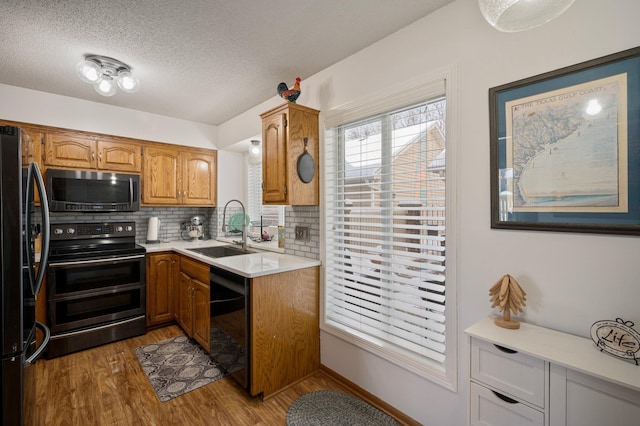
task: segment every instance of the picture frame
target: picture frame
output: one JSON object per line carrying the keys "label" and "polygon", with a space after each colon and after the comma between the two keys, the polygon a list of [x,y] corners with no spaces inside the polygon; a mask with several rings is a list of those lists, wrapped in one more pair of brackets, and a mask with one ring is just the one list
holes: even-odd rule
{"label": "picture frame", "polygon": [[640,235],[640,47],[638,47],[489,89],[490,129],[491,229],[505,229],[633,235]]}

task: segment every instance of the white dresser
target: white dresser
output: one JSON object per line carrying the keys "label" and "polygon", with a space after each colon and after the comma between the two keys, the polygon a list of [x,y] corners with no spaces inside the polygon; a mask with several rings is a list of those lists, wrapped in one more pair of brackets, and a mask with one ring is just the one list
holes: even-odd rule
{"label": "white dresser", "polygon": [[471,363],[469,391],[470,395],[469,425],[513,426],[540,425],[561,426],[616,426],[640,425],[640,367],[629,361],[617,358],[599,351],[592,340],[524,323],[519,330],[508,330],[494,325],[493,318],[485,318],[464,331],[470,336]]}

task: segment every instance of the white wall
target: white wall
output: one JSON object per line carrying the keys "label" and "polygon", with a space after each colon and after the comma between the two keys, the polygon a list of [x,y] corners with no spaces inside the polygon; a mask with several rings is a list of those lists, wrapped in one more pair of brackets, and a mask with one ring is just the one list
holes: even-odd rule
{"label": "white wall", "polygon": [[[221,209],[230,199],[238,199],[247,207],[247,177],[248,175],[246,155],[245,153],[218,150],[218,180],[217,205],[220,209],[219,214],[223,213]],[[238,207],[236,204],[229,207]]]}
{"label": "white wall", "polygon": [[[413,77],[444,66],[455,65],[458,72],[458,202],[458,391],[454,393],[403,370],[324,332],[321,336],[322,363],[423,423],[432,426],[465,424],[467,417],[468,342],[463,330],[491,312],[487,289],[504,273],[513,274],[528,294],[524,321],[587,337],[591,324],[597,320],[621,317],[640,325],[640,282],[640,237],[497,230],[490,230],[489,131],[488,93],[489,88],[640,45],[640,2],[629,0],[579,0],[557,20],[530,31],[508,34],[493,30],[481,17],[476,0],[460,0],[302,82],[302,93],[298,103],[326,111]],[[240,139],[261,132],[258,114],[277,104],[277,97],[219,126],[220,145],[232,144],[234,134]]]}
{"label": "white wall", "polygon": [[0,84],[0,118],[7,120],[18,121],[58,127],[175,144],[213,149],[217,147],[216,135],[218,127],[164,116],[67,97],[49,93]]}
{"label": "white wall", "polygon": [[[523,33],[504,34],[490,28],[480,15],[476,0],[459,0],[302,82],[302,94],[298,102],[324,111],[394,86],[398,81],[411,78],[445,66],[454,65],[458,73],[458,212],[458,392],[449,391],[323,332],[321,336],[322,363],[423,423],[432,426],[465,424],[467,412],[468,341],[462,330],[491,312],[487,290],[503,274],[512,273],[529,294],[523,320],[587,337],[590,325],[596,320],[620,317],[640,325],[640,284],[639,237],[495,230],[490,229],[488,88],[640,45],[640,2],[632,0],[579,0],[562,16],[549,24]],[[282,101],[275,97],[218,127],[88,102],[0,84],[0,118],[193,146],[224,148],[261,133],[259,115]],[[219,205],[234,197],[238,187],[244,188],[245,169],[238,167],[241,155],[220,153],[219,161]]]}

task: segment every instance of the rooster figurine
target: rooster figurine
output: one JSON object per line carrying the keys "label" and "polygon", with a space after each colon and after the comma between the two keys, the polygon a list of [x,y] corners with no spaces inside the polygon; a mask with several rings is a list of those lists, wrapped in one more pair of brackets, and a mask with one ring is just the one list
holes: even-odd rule
{"label": "rooster figurine", "polygon": [[300,84],[301,78],[297,77],[294,85],[290,90],[286,83],[282,82],[277,86],[277,90],[279,95],[283,98],[292,103],[295,103],[301,92],[300,88]]}

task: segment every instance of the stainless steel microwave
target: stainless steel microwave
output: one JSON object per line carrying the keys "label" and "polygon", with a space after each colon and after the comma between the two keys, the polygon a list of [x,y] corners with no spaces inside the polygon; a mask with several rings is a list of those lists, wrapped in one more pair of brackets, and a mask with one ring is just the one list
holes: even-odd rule
{"label": "stainless steel microwave", "polygon": [[57,212],[127,212],[138,211],[140,206],[140,175],[105,172],[47,169],[46,174],[46,190],[50,211]]}

